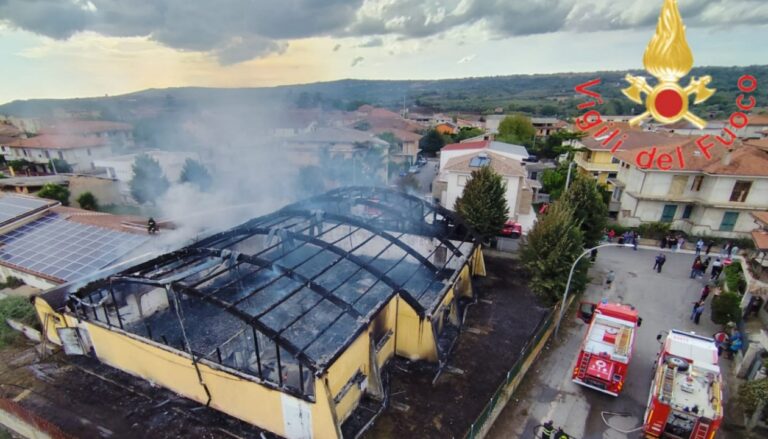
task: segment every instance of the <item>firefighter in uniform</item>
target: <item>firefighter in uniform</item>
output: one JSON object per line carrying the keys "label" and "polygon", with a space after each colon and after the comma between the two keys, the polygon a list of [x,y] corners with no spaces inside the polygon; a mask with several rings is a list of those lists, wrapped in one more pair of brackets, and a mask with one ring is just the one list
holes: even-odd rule
{"label": "firefighter in uniform", "polygon": [[552,421],[548,421],[543,424],[542,429],[542,439],[553,439],[552,435],[554,431],[553,423]]}

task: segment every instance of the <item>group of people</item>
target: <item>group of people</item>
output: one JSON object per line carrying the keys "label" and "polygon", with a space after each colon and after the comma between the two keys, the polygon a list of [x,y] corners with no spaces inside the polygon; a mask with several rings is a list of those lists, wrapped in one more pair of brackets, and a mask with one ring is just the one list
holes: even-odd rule
{"label": "group of people", "polygon": [[660,247],[663,249],[668,248],[672,250],[680,250],[683,248],[685,241],[684,237],[681,235],[672,235],[670,234],[660,240]]}
{"label": "group of people", "polygon": [[726,325],[726,329],[718,332],[713,335],[718,351],[718,356],[721,356],[723,352],[726,352],[728,358],[733,359],[735,354],[739,352],[743,346],[743,337],[741,333],[737,328],[735,324],[731,322]]}
{"label": "group of people", "polygon": [[704,286],[701,292],[701,295],[698,301],[694,302],[692,312],[690,319],[694,321],[694,323],[698,325],[700,321],[700,318],[704,311],[704,306],[705,302],[711,291],[710,285],[708,284]]}
{"label": "group of people", "polygon": [[690,279],[704,277],[711,264],[712,266],[710,277],[710,281],[714,281],[718,280],[723,270],[724,264],[718,256],[712,263],[712,257],[706,257],[706,259],[702,260],[701,256],[697,255],[691,267]]}
{"label": "group of people", "polygon": [[[618,244],[629,244],[633,245],[633,249],[637,251],[639,242],[640,236],[636,231],[627,231],[622,234],[618,236]],[[616,233],[614,229],[608,230],[603,230],[603,240],[610,243],[614,242],[614,238],[616,238]]]}

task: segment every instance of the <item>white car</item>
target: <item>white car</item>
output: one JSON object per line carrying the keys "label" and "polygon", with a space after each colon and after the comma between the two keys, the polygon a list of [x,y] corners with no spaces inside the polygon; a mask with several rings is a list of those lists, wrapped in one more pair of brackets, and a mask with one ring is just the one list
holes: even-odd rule
{"label": "white car", "polygon": [[419,173],[421,169],[419,166],[414,165],[410,167],[408,171],[409,174],[414,174]]}

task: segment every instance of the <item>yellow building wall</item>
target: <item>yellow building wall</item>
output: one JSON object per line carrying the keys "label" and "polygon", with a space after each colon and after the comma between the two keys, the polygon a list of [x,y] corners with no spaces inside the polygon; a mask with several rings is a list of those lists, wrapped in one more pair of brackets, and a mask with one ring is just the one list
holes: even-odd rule
{"label": "yellow building wall", "polygon": [[392,331],[392,334],[386,342],[376,354],[376,360],[379,367],[383,367],[385,363],[395,355],[395,342],[396,338],[395,336],[397,320],[397,298],[395,298],[381,311],[387,314],[386,321],[386,326],[388,330]]}
{"label": "yellow building wall", "polygon": [[475,276],[486,276],[486,271],[483,253],[480,244],[475,249],[469,264],[472,268],[472,274]]}
{"label": "yellow building wall", "polygon": [[[366,376],[370,376],[369,354],[370,340],[369,333],[366,331],[361,334],[328,369],[327,380],[332,399],[335,397],[349,381],[352,378],[360,371]],[[335,409],[340,423],[350,414],[357,405],[362,393],[358,385],[353,385],[347,392],[341,401],[338,402]]]}
{"label": "yellow building wall", "polygon": [[[188,357],[133,337],[114,328],[110,329],[85,321],[79,323],[72,315],[56,313],[39,297],[34,301],[41,321],[45,322],[47,315],[54,315],[58,320],[57,324],[49,317],[49,324],[45,329],[50,341],[60,344],[60,339],[55,331],[57,327],[81,327],[87,330],[97,356],[101,362],[169,389],[186,397],[205,404],[208,398],[191,361]],[[321,381],[316,379],[315,388],[316,403],[310,403],[231,373],[215,369],[203,363],[197,363],[203,380],[211,395],[210,406],[239,419],[280,435],[286,436],[283,408],[285,399],[290,398],[311,412],[311,430],[314,438],[338,438],[337,431],[329,402]]]}
{"label": "yellow building wall", "polygon": [[409,304],[403,300],[398,298],[398,303],[396,341],[396,354],[402,357],[412,360],[423,360],[435,362],[438,358],[437,353],[437,349],[431,321],[425,319],[421,319]]}

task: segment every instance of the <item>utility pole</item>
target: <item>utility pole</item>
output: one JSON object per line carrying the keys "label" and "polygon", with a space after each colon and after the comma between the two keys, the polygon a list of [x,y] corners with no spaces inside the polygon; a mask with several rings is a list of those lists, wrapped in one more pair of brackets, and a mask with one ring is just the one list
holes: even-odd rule
{"label": "utility pole", "polygon": [[565,191],[567,191],[568,190],[571,178],[572,166],[573,168],[574,163],[572,160],[569,164],[568,169],[566,182],[565,187]]}

